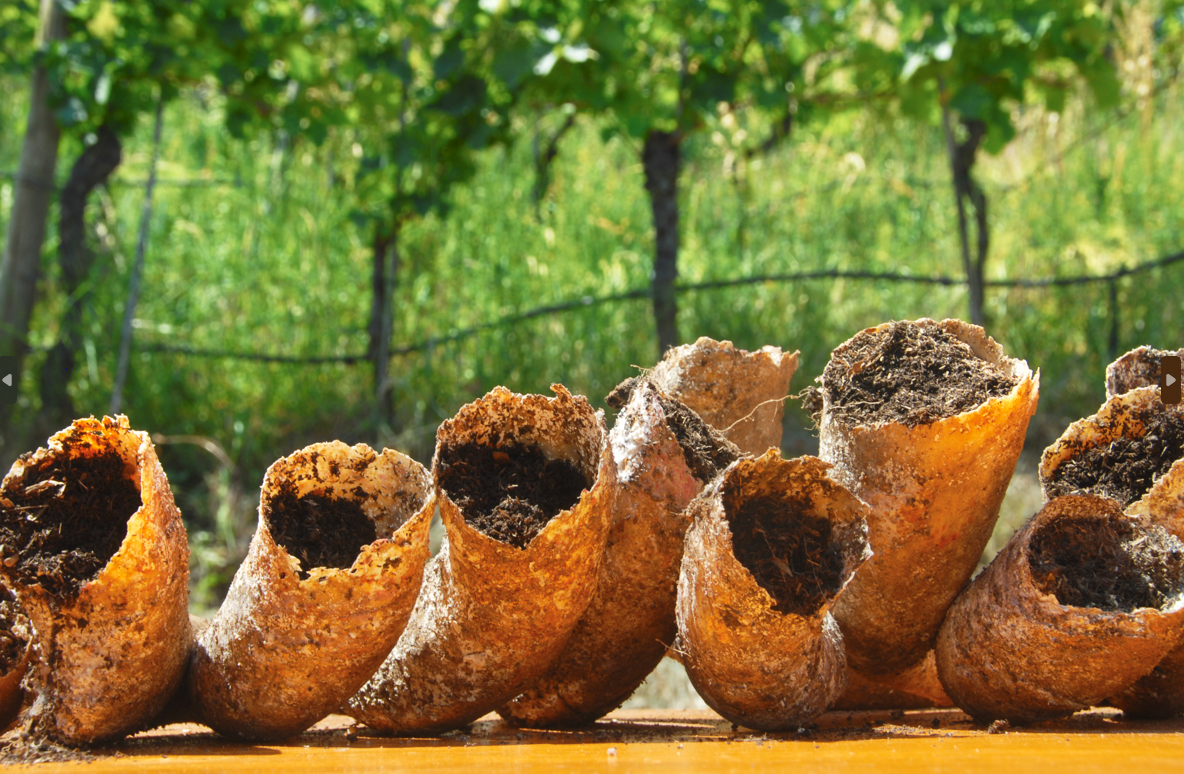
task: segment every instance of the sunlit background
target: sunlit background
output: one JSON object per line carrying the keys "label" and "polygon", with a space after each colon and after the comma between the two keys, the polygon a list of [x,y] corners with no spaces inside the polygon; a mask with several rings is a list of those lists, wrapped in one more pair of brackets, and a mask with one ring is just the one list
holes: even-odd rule
{"label": "sunlit background", "polygon": [[[5,465],[69,421],[47,399],[46,380],[62,386],[75,416],[110,411],[123,340],[129,353],[118,409],[154,438],[190,531],[194,611],[215,610],[254,530],[258,486],[269,463],[306,443],[335,438],[397,448],[428,464],[438,423],[496,385],[540,393],[557,381],[601,406],[608,390],[660,356],[652,299],[656,243],[644,151],[658,131],[675,137],[682,158],[677,178],[677,337],[684,343],[701,336],[802,351],[793,393],[820,375],[832,348],[866,326],[901,317],[972,317],[950,153],[987,129],[970,172],[985,201],[989,234],[982,318],[1007,351],[1041,369],[1041,403],[989,554],[1041,503],[1034,468],[1040,450],[1102,401],[1105,364],[1139,343],[1178,348],[1184,307],[1184,250],[1184,103],[1179,82],[1183,38],[1180,3],[1133,0],[1103,3],[644,3],[531,3],[259,2],[242,11],[214,2],[83,2],[56,6],[66,28],[56,43],[32,0],[0,8],[0,235],[10,233],[38,64],[49,74],[48,106],[62,130],[32,306],[17,405],[3,420]],[[80,277],[63,270],[61,195],[104,126],[117,132],[123,158],[82,200],[87,263]],[[809,418],[791,399],[785,421],[784,454],[817,452]],[[678,706],[698,701],[682,682],[662,683],[639,701]],[[53,377],[50,351],[64,341],[73,366]],[[967,250],[976,256],[975,201],[966,196]],[[137,260],[143,263],[136,306],[127,314]],[[948,279],[946,284],[899,281],[905,276]]]}

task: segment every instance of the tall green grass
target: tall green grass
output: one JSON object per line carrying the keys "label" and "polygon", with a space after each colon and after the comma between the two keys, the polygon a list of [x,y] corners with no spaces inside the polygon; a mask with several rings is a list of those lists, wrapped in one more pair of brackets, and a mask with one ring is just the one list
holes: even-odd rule
{"label": "tall green grass", "polygon": [[[538,393],[558,381],[598,403],[617,381],[654,362],[657,354],[648,300],[600,304],[482,332],[392,359],[396,426],[375,425],[369,366],[271,364],[146,351],[149,344],[304,356],[363,353],[369,312],[369,238],[349,220],[354,162],[351,133],[338,131],[321,149],[301,141],[232,140],[219,129],[220,115],[194,98],[170,105],[144,279],[125,406],[133,425],[162,435],[161,453],[195,540],[199,605],[215,604],[253,529],[255,492],[268,463],[308,442],[331,438],[391,445],[428,462],[437,423],[497,384]],[[943,140],[936,127],[851,113],[822,125],[800,127],[791,142],[769,155],[739,164],[707,133],[688,140],[680,197],[682,217],[681,281],[692,282],[825,268],[961,275],[955,215]],[[597,297],[648,286],[653,241],[637,146],[624,139],[601,141],[598,126],[584,122],[565,137],[541,217],[536,215],[529,141],[485,153],[475,179],[457,191],[449,215],[412,222],[403,234],[394,323],[394,346],[420,342],[535,306],[583,296]],[[1170,90],[1159,98],[1155,120],[1144,130],[1137,117],[1117,121],[1076,148],[1072,143],[1113,119],[1078,105],[1062,116],[1024,114],[1019,138],[1000,157],[983,157],[977,171],[990,198],[992,245],[988,276],[993,279],[1103,273],[1184,248],[1184,103]],[[771,343],[803,352],[795,390],[821,372],[832,348],[860,329],[892,318],[965,316],[964,289],[844,280],[814,280],[682,293],[678,300],[682,339],[713,336],[750,349]],[[1101,401],[1112,314],[1104,283],[1063,289],[990,290],[986,299],[991,334],[1042,372],[1043,397],[1028,443],[1041,446]],[[127,144],[116,182],[96,199],[90,218],[110,231],[98,249],[85,353],[70,388],[80,413],[103,413],[109,400],[126,289],[141,209],[151,130],[144,125]],[[1184,266],[1124,278],[1118,285],[1119,352],[1142,343],[1180,347],[1184,296]],[[51,243],[20,404],[25,417],[36,409],[36,376],[45,349],[55,340],[61,301]],[[0,105],[0,169],[15,170],[22,122],[20,84],[4,83],[12,98]],[[787,414],[787,452],[811,452],[815,447],[806,416],[794,408]],[[0,203],[11,201],[11,183],[0,179]],[[77,147],[63,145],[62,175]]]}

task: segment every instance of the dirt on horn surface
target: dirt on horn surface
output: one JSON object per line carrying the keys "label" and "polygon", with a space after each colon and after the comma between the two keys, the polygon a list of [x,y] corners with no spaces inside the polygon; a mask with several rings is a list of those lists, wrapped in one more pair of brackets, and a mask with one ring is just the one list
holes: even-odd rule
{"label": "dirt on horn surface", "polygon": [[23,616],[10,590],[0,585],[0,675],[6,674],[19,664],[24,656],[28,642],[25,636],[19,631],[14,631],[14,627],[23,622]]}
{"label": "dirt on horn surface", "polygon": [[832,523],[826,519],[809,515],[807,503],[799,503],[788,497],[769,496],[748,498],[736,509],[736,493],[725,491],[724,502],[736,559],[751,573],[756,581],[774,600],[773,610],[781,613],[810,616],[840,589],[842,583],[843,559],[841,547],[831,539]]}
{"label": "dirt on horn surface", "polygon": [[910,427],[927,424],[971,410],[992,398],[1008,395],[1018,381],[997,366],[976,356],[971,347],[935,324],[898,321],[878,330],[870,329],[856,335],[842,351],[835,353],[824,372],[822,382],[829,398],[831,414],[847,425],[883,424],[897,422]]}
{"label": "dirt on horn surface", "polygon": [[618,411],[622,410],[627,405],[633,392],[638,386],[646,381],[644,375],[627,378],[619,383],[605,398],[605,403],[611,408]]}
{"label": "dirt on horn surface", "polygon": [[564,459],[548,459],[538,447],[515,445],[496,447],[474,444],[441,447],[437,464],[440,486],[459,507],[467,523],[487,536],[523,550],[557,514],[574,506],[590,483],[575,465]]}
{"label": "dirt on horn surface", "polygon": [[659,392],[658,399],[666,418],[666,426],[674,435],[683,452],[684,459],[693,476],[704,482],[709,482],[720,472],[742,455],[740,449],[721,433],[708,425],[692,410],[682,403]]}
{"label": "dirt on horn surface", "polygon": [[4,546],[4,560],[24,585],[39,585],[47,592],[60,598],[75,598],[83,585],[95,578],[119,549],[127,532],[127,521],[143,504],[135,481],[128,477],[123,458],[113,451],[91,456],[67,456],[68,450],[49,458],[39,470],[28,470],[24,478],[0,492],[0,545]]}
{"label": "dirt on horn surface", "polygon": [[1151,414],[1144,420],[1144,434],[1138,438],[1120,437],[1108,444],[1084,449],[1058,466],[1053,472],[1046,486],[1049,497],[1085,492],[1114,499],[1124,507],[1138,500],[1149,491],[1157,479],[1168,471],[1174,462],[1184,456],[1184,415],[1167,411]]}
{"label": "dirt on horn surface", "polygon": [[1104,611],[1132,612],[1138,608],[1163,609],[1184,587],[1184,544],[1156,525],[1141,530],[1127,519],[1111,514],[1100,514],[1092,518],[1064,519],[1050,522],[1033,536],[1030,546],[1029,562],[1034,581],[1044,593],[1054,595],[1060,604],[1078,607],[1094,607]]}
{"label": "dirt on horn surface", "polygon": [[709,482],[730,464],[744,455],[740,449],[718,430],[709,425],[694,411],[678,400],[668,395],[649,383],[645,376],[628,378],[620,383],[605,399],[609,407],[620,410],[627,404],[634,390],[644,385],[655,392],[666,419],[666,426],[671,431],[682,450],[686,464],[694,477],[705,483]]}
{"label": "dirt on horn surface", "polygon": [[299,560],[301,566],[299,576],[301,580],[308,579],[310,570],[317,567],[341,569],[350,569],[362,548],[377,540],[376,528],[356,500],[311,493],[301,497],[289,484],[268,501],[268,523],[275,541],[291,556]]}

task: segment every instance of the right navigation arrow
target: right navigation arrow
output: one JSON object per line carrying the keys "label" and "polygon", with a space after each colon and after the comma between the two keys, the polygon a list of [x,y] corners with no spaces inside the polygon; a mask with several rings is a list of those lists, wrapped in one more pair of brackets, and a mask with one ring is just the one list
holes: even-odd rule
{"label": "right navigation arrow", "polygon": [[1161,358],[1160,369],[1160,400],[1166,404],[1177,404],[1181,402],[1181,358],[1177,355],[1166,355]]}

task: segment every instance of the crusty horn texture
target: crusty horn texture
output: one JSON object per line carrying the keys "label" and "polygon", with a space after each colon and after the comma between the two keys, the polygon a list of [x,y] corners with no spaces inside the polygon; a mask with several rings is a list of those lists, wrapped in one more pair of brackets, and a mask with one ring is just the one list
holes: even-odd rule
{"label": "crusty horn texture", "polygon": [[[873,558],[858,572],[835,605],[834,616],[842,627],[852,668],[881,683],[916,670],[929,653],[946,610],[968,581],[990,537],[1023,444],[1029,420],[1037,407],[1038,379],[1025,362],[1010,358],[981,328],[957,320],[923,321],[895,322],[864,331],[836,349],[821,380],[823,403],[820,425],[820,458],[835,465],[831,474],[870,506],[868,525]],[[905,397],[948,386],[956,391],[924,406],[913,404]],[[901,373],[919,374],[910,390],[880,385]],[[873,398],[894,412],[888,420],[862,413]],[[984,386],[976,392],[965,391],[972,376]]]}
{"label": "crusty horn texture", "polygon": [[813,457],[783,460],[775,449],[756,459],[742,459],[732,464],[689,506],[694,521],[688,533],[679,582],[677,616],[684,665],[696,690],[712,708],[736,724],[767,731],[795,728],[826,711],[842,693],[848,680],[842,635],[829,611],[839,593],[868,554],[865,504],[827,476],[829,465]]}
{"label": "crusty horn texture", "polygon": [[1161,661],[1184,631],[1184,543],[1141,518],[1124,515],[1115,501],[1091,495],[1066,495],[1052,500],[1020,530],[952,606],[941,629],[936,648],[938,672],[945,689],[959,707],[980,721],[999,719],[1024,722],[1058,718],[1097,704],[1127,688]]}
{"label": "crusty horn texture", "polygon": [[713,476],[741,455],[737,448],[678,401],[660,392],[647,379],[637,381],[609,436],[620,484],[595,595],[560,654],[546,674],[498,712],[510,722],[525,726],[571,726],[589,723],[622,704],[662,659],[675,634],[674,613],[677,581],[687,524],[686,505]]}
{"label": "crusty horn texture", "polygon": [[744,453],[760,455],[770,448],[780,448],[784,403],[792,377],[798,365],[799,352],[785,353],[779,347],[767,346],[751,352],[736,347],[730,342],[701,337],[695,343],[671,348],[648,376],[656,387],[695,411],[706,423],[720,431]]}
{"label": "crusty horn texture", "polygon": [[16,717],[21,707],[24,694],[20,686],[28,664],[31,651],[31,639],[28,627],[28,620],[21,610],[10,590],[0,584],[0,731],[8,727]]}
{"label": "crusty horn texture", "polygon": [[448,536],[440,553],[431,561],[409,625],[391,654],[365,686],[349,702],[344,712],[382,733],[407,735],[439,732],[460,727],[507,702],[543,674],[558,655],[594,594],[617,486],[617,472],[601,414],[561,386],[552,385],[557,397],[515,394],[500,387],[462,409],[438,429],[434,469],[440,512]]}
{"label": "crusty horn texture", "polygon": [[145,433],[131,430],[125,416],[81,419],[49,439],[48,446],[17,460],[0,487],[0,543],[5,548],[0,573],[32,622],[34,664],[26,684],[37,694],[29,713],[31,731],[74,746],[114,739],[140,728],[160,711],[182,680],[191,639],[188,611],[188,550],[185,528],[150,439]]}
{"label": "crusty horn texture", "polygon": [[[1126,513],[1161,527],[1179,539],[1184,536],[1184,407],[1161,403],[1158,387],[1159,358],[1166,353],[1142,347],[1123,356],[1107,369],[1107,388],[1111,396],[1095,415],[1074,423],[1043,455],[1040,472],[1046,498],[1068,493],[1089,493],[1114,498]],[[1132,717],[1163,718],[1184,713],[1184,644],[1178,645],[1148,674],[1109,701]]]}
{"label": "crusty horn texture", "polygon": [[893,680],[893,685],[873,681],[859,672],[848,670],[848,686],[832,707],[833,710],[862,711],[870,710],[917,709],[936,707],[953,707],[952,703],[941,686],[936,671],[934,655],[931,651],[918,668],[913,668],[926,678],[923,692],[917,692],[913,680],[899,679],[900,687],[894,687],[898,680]]}
{"label": "crusty horn texture", "polygon": [[1063,494],[1088,493],[1112,498],[1125,508],[1146,499],[1138,508],[1140,512],[1154,513],[1157,521],[1171,518],[1179,506],[1164,498],[1168,493],[1156,486],[1169,472],[1172,465],[1184,457],[1184,405],[1162,404],[1157,387],[1140,387],[1112,397],[1093,415],[1072,424],[1058,440],[1043,452],[1040,468],[1041,483],[1046,500]]}
{"label": "crusty horn texture", "polygon": [[429,474],[418,462],[390,449],[379,454],[367,446],[331,442],[312,445],[274,463],[264,476],[257,531],[216,617],[198,639],[189,678],[191,696],[203,721],[222,734],[251,739],[274,739],[298,734],[337,708],[378,668],[404,629],[419,590],[429,552],[428,532],[435,505]]}

